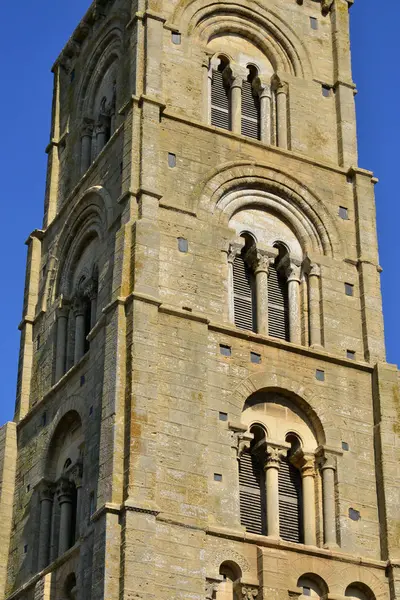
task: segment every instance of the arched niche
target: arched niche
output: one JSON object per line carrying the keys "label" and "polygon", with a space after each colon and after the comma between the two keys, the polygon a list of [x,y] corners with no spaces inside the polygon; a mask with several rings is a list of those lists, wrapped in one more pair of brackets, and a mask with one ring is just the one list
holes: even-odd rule
{"label": "arched niche", "polygon": [[50,443],[46,459],[46,477],[52,481],[56,481],[60,479],[70,467],[80,462],[84,443],[84,435],[81,420],[79,414],[73,410],[63,416],[56,428]]}
{"label": "arched niche", "polygon": [[351,598],[355,600],[375,600],[375,596],[372,590],[367,585],[362,582],[354,582],[347,586],[345,592],[345,596]]}
{"label": "arched niche", "polygon": [[283,215],[276,212],[271,208],[251,204],[251,193],[249,193],[249,205],[237,210],[229,220],[229,227],[235,230],[238,237],[243,235],[243,233],[250,234],[261,247],[278,247],[279,244],[284,244],[291,257],[303,260],[304,249],[299,239],[293,222],[286,220]]}
{"label": "arched niche", "polygon": [[314,598],[315,600],[319,600],[322,598],[326,598],[329,592],[329,589],[326,583],[320,576],[313,573],[306,573],[299,578],[297,583],[297,587],[302,589],[302,597],[304,600],[308,597]]}
{"label": "arched niche", "polygon": [[325,443],[325,438],[322,427],[317,416],[309,410],[308,411],[289,395],[285,395],[282,391],[266,390],[260,390],[252,395],[246,400],[241,417],[242,423],[250,428],[255,425],[263,426],[268,433],[268,436],[274,440],[290,443],[288,436],[298,436],[304,451],[314,452],[319,445]]}

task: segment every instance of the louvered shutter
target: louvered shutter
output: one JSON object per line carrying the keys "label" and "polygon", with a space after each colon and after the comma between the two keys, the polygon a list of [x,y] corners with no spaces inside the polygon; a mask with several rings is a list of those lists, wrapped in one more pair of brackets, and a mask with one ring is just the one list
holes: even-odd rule
{"label": "louvered shutter", "polygon": [[240,514],[241,516],[241,524],[245,527],[248,532],[264,535],[266,534],[266,513],[265,490],[265,485],[263,472],[261,466],[255,457],[249,452],[244,452],[240,458],[239,467]]}
{"label": "louvered shutter", "polygon": [[282,458],[280,467],[278,483],[279,495],[279,509],[280,535],[285,541],[302,542],[302,492],[301,474],[290,462],[289,458]]}
{"label": "louvered shutter", "polygon": [[228,88],[224,85],[223,76],[221,72],[217,70],[213,70],[212,76],[211,95],[211,124],[221,128],[229,130],[230,128],[230,105],[229,92]]}
{"label": "louvered shutter", "polygon": [[237,256],[234,261],[233,268],[234,306],[234,317],[235,325],[240,328],[253,331],[254,329],[254,320],[253,285],[253,276],[248,266],[242,256]]}
{"label": "louvered shutter", "polygon": [[288,304],[288,286],[285,278],[280,275],[275,267],[272,264],[269,269],[268,286],[268,327],[270,336],[286,340],[289,340]]}
{"label": "louvered shutter", "polygon": [[247,81],[243,81],[242,88],[242,107],[241,130],[242,134],[248,137],[259,139],[260,137],[260,104],[258,96],[254,95],[251,83]]}

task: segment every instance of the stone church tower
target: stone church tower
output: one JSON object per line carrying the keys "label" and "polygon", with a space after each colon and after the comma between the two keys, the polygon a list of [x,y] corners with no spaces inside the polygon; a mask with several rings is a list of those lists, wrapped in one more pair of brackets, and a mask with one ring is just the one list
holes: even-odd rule
{"label": "stone church tower", "polygon": [[354,99],[349,47],[349,0],[95,0],[54,65],[54,96],[43,226],[29,236],[15,420],[0,429],[0,598],[21,600],[302,600],[307,596],[329,600],[393,600],[400,595],[400,401],[398,369],[385,360],[372,173],[358,167]]}

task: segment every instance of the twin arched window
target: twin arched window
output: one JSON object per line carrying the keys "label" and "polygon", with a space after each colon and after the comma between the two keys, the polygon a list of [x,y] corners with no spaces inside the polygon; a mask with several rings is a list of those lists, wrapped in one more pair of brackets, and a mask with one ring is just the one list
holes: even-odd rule
{"label": "twin arched window", "polygon": [[211,88],[211,124],[226,130],[238,130],[239,121],[237,127],[232,113],[240,115],[240,134],[256,139],[261,139],[261,128],[260,124],[261,114],[261,109],[259,93],[256,88],[257,74],[257,68],[251,65],[248,68],[248,75],[243,79],[234,77],[228,60],[224,57],[217,58],[219,64],[212,67]]}

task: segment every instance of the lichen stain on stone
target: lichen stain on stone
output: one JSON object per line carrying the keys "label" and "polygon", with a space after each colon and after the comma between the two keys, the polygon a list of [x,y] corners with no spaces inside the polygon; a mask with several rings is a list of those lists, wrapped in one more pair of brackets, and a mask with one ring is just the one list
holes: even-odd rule
{"label": "lichen stain on stone", "polygon": [[393,402],[396,412],[397,417],[395,422],[393,424],[393,430],[395,434],[400,435],[400,394],[398,386],[395,383],[392,388],[393,398]]}

